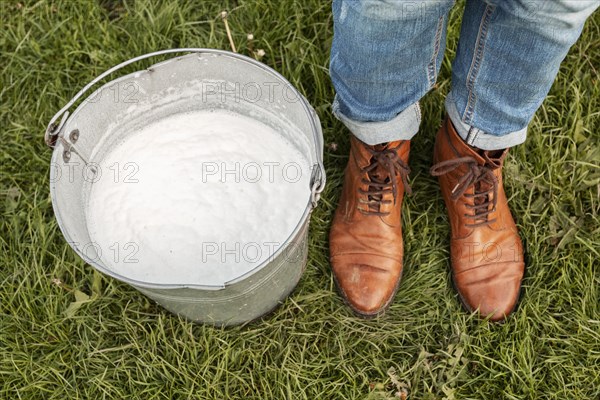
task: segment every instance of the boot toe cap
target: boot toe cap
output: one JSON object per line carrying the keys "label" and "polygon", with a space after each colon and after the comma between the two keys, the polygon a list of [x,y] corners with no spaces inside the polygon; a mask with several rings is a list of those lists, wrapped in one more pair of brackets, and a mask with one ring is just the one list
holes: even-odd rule
{"label": "boot toe cap", "polygon": [[465,307],[471,312],[477,310],[480,316],[485,318],[489,317],[491,321],[498,322],[502,321],[508,317],[515,308],[519,298],[522,275],[519,268],[512,273],[509,268],[503,268],[501,273],[497,274],[492,274],[474,279],[467,280],[459,276],[455,278],[455,283],[461,299]]}
{"label": "boot toe cap", "polygon": [[382,264],[371,260],[367,263],[344,263],[339,260],[332,260],[334,265],[334,273],[337,285],[347,303],[352,309],[356,313],[363,316],[375,316],[384,311],[391,301],[395,294],[400,279],[401,271],[401,263],[396,262],[395,268],[389,268],[390,264],[390,259],[384,259]]}

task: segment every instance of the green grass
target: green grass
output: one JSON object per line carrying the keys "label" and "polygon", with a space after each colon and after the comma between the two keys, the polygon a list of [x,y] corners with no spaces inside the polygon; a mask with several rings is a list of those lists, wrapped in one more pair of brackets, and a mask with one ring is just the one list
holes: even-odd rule
{"label": "green grass", "polygon": [[[137,0],[122,8],[114,1],[1,1],[0,6],[0,163],[0,398],[5,399],[311,399],[392,399],[402,389],[413,399],[596,399],[600,397],[600,84],[600,14],[589,20],[578,43],[571,49],[550,94],[532,122],[527,143],[512,150],[505,171],[506,186],[527,250],[527,270],[521,307],[504,325],[494,325],[463,312],[450,283],[448,261],[448,224],[436,181],[428,175],[434,135],[443,113],[442,101],[449,88],[449,66],[455,52],[460,21],[460,6],[453,11],[447,52],[437,89],[427,95],[423,103],[425,117],[420,135],[414,140],[411,162],[414,195],[407,198],[403,212],[406,254],[404,278],[395,302],[384,317],[366,322],[351,315],[335,291],[327,258],[327,235],[349,149],[348,133],[329,111],[333,93],[327,70],[333,23],[328,0],[263,0],[221,4],[217,1],[171,2]],[[97,274],[74,254],[62,237],[52,213],[48,177],[50,153],[43,142],[43,131],[50,118],[79,88],[106,69],[133,56],[163,48],[184,47],[229,48],[225,30],[217,14],[225,7],[231,11],[229,21],[240,52],[247,53],[246,32],[255,33],[255,47],[266,51],[263,61],[283,74],[304,93],[320,114],[327,144],[339,143],[337,150],[325,149],[329,182],[318,209],[312,215],[309,266],[296,292],[265,321],[226,330],[192,324],[168,313],[129,286]],[[64,312],[75,299],[73,288],[94,296],[71,316]]]}

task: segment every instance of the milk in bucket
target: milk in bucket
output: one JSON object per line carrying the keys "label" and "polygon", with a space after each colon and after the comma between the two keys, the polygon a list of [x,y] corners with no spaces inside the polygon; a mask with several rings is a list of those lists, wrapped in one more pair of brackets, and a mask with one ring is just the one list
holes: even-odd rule
{"label": "milk in bucket", "polygon": [[255,119],[229,111],[216,109],[179,113],[146,125],[130,135],[101,159],[94,159],[103,173],[101,178],[91,184],[87,210],[88,230],[105,266],[128,278],[151,283],[221,285],[252,270],[270,257],[292,233],[310,199],[308,160],[273,128]]}

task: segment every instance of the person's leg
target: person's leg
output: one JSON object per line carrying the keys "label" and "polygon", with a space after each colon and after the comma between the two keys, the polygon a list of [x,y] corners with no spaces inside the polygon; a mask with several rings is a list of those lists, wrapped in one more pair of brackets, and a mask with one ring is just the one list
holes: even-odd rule
{"label": "person's leg", "polygon": [[486,150],[502,149],[525,142],[527,127],[536,111],[542,103],[556,77],[561,63],[581,33],[585,21],[600,4],[600,0],[468,0],[465,12],[457,54],[453,64],[453,87],[446,101],[447,112],[459,134],[469,145]]}
{"label": "person's leg", "polygon": [[436,80],[444,53],[448,13],[455,0],[404,1],[400,0],[379,1],[367,0],[333,0],[334,32],[330,61],[330,75],[337,94],[333,104],[334,113],[361,142],[373,145],[390,141],[411,139],[418,131],[421,117],[418,102],[432,87]]}
{"label": "person's leg", "polygon": [[470,311],[478,309],[481,314],[495,320],[502,320],[513,311],[518,301],[524,269],[522,244],[503,189],[501,168],[509,147],[522,143],[525,139],[527,126],[552,85],[560,65],[572,44],[577,40],[586,19],[598,5],[598,1],[573,0],[569,1],[467,0],[460,41],[453,67],[453,88],[445,103],[449,118],[440,130],[435,144],[433,174],[439,177],[442,194],[448,211],[452,234],[450,250],[453,282],[465,307]]}
{"label": "person's leg", "polygon": [[337,116],[351,130],[351,152],[346,170],[341,198],[333,220],[329,238],[330,256],[334,279],[340,292],[355,313],[364,316],[373,316],[382,312],[392,301],[402,273],[403,249],[401,222],[401,207],[404,191],[408,189],[408,162],[410,139],[417,132],[420,122],[419,100],[435,83],[443,55],[447,15],[453,0],[433,1],[378,1],[334,0],[334,37],[331,54],[331,77],[337,93],[333,108]]}

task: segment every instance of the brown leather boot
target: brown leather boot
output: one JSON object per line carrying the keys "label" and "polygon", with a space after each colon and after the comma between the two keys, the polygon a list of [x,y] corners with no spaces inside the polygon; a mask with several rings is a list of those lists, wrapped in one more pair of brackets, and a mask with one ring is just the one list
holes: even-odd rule
{"label": "brown leather boot", "polygon": [[371,147],[352,136],[350,156],[345,172],[345,179],[340,200],[334,218],[330,233],[330,256],[334,277],[341,295],[355,313],[364,317],[373,317],[384,311],[391,302],[398,287],[402,273],[403,247],[401,223],[401,206],[405,190],[410,191],[407,179],[409,173],[408,162],[410,141],[396,141]]}
{"label": "brown leather boot", "polygon": [[468,145],[458,135],[448,117],[437,135],[434,152],[434,165],[431,169],[432,175],[439,177],[439,182],[451,225],[451,262],[453,282],[466,309],[471,312],[478,309],[481,316],[488,317],[493,321],[501,321],[515,309],[520,293],[521,282],[524,272],[524,264],[521,241],[515,224],[509,209],[503,186],[501,169],[508,149],[492,151],[479,150]]}

